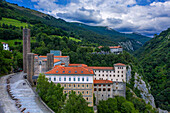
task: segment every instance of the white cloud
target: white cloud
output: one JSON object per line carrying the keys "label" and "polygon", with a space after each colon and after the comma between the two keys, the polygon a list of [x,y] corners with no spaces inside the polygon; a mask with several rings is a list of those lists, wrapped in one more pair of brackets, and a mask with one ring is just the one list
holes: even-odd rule
{"label": "white cloud", "polygon": [[77,21],[85,23],[91,25],[95,25],[108,26],[117,30],[127,32],[137,32],[148,35],[161,32],[163,30],[167,29],[170,25],[170,1],[162,2],[154,2],[149,5],[143,6],[137,5],[136,0],[83,0],[77,1],[79,0],[73,0],[69,3],[66,5],[62,5],[56,4],[57,0],[32,0],[32,2],[37,2],[37,5],[34,7],[40,10],[44,9],[43,10],[43,12],[47,13],[54,16],[58,18],[62,18],[68,21]]}

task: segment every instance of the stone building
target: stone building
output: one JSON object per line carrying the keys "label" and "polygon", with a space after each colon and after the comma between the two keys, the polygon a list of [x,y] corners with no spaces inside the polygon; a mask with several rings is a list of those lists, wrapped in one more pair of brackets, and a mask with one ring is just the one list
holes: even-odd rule
{"label": "stone building", "polygon": [[63,88],[64,86],[64,93],[65,93],[69,94],[71,91],[72,90],[76,92],[76,94],[78,94],[82,93],[84,99],[88,102],[89,102],[88,106],[93,106],[93,78],[94,74],[93,71],[91,71],[83,67],[71,67],[55,66],[53,69],[45,73],[46,77],[47,79],[48,77],[49,82],[51,81],[55,83],[55,84],[60,83]]}
{"label": "stone building", "polygon": [[114,97],[113,92],[113,81],[107,80],[94,80],[93,84],[94,82],[94,93],[96,98],[96,102],[94,103],[98,104],[100,100],[107,100],[109,98],[113,98]]}

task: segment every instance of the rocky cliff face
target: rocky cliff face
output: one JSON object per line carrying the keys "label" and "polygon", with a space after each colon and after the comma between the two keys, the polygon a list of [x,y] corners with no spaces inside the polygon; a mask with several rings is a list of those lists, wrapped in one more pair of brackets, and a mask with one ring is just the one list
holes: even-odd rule
{"label": "rocky cliff face", "polygon": [[[135,73],[134,80],[135,78],[134,84],[135,82],[134,87],[134,88],[138,88],[139,89],[141,93],[140,93],[142,97],[145,101],[146,103],[150,103],[154,108],[156,108],[153,95],[149,92],[150,88],[149,84],[146,85],[145,80],[144,82],[141,76],[140,77],[138,73]],[[131,73],[131,68],[132,67],[128,66],[127,75],[127,83],[130,83],[130,79],[132,78]]]}
{"label": "rocky cliff face", "polygon": [[[135,82],[134,87],[135,88],[139,89],[141,93],[140,92],[142,99],[144,99],[146,103],[150,103],[152,106],[152,107],[156,108],[153,95],[149,92],[151,87],[148,83],[147,85],[146,82],[141,78],[143,77],[138,75],[140,74],[136,73],[135,72],[134,80],[135,78],[134,84]],[[126,81],[128,83],[130,83],[130,79],[132,78],[131,70],[132,72],[131,66],[128,66],[128,68],[126,76],[127,76]],[[168,113],[168,112],[167,110],[163,110],[159,108],[158,109],[159,113]],[[132,94],[135,96],[136,98],[136,94]],[[133,93],[134,93],[132,90],[130,91]]]}

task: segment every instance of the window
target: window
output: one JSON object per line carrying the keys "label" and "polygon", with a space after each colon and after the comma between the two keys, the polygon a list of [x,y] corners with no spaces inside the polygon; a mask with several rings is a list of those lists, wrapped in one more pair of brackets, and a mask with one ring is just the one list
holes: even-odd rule
{"label": "window", "polygon": [[111,78],[111,75],[110,76]]}
{"label": "window", "polygon": [[69,77],[69,81],[71,81],[71,77]]}
{"label": "window", "polygon": [[77,71],[74,72],[77,73]]}
{"label": "window", "polygon": [[111,74],[111,71],[110,72]]}
{"label": "window", "polygon": [[103,72],[104,74],[104,69]]}
{"label": "window", "polygon": [[87,81],[89,81],[88,77],[87,76]]}
{"label": "window", "polygon": [[107,96],[110,97],[110,95]]}
{"label": "window", "polygon": [[80,87],[80,85],[77,86]]}
{"label": "window", "polygon": [[119,67],[118,68],[119,70]]}
{"label": "window", "polygon": [[49,77],[49,81],[51,81],[51,77]]}
{"label": "window", "polygon": [[83,73],[83,71],[80,72]]}
{"label": "window", "polygon": [[104,89],[103,87],[103,91],[106,91],[105,87]]}
{"label": "window", "polygon": [[101,88],[99,88],[99,91],[101,91]]}
{"label": "window", "polygon": [[66,81],[66,77],[64,77],[64,81]]}
{"label": "window", "polygon": [[95,83],[94,86],[97,86]]}
{"label": "window", "polygon": [[105,76],[108,77],[108,75]]}
{"label": "window", "polygon": [[119,71],[118,72],[119,74]]}
{"label": "window", "polygon": [[124,76],[122,75],[121,75],[122,77]]}
{"label": "window", "polygon": [[84,81],[84,77],[83,76],[82,81]]}
{"label": "window", "polygon": [[69,84],[69,87],[71,87],[71,84]]}
{"label": "window", "polygon": [[119,75],[118,76],[119,78]]}
{"label": "window", "polygon": [[86,93],[88,94],[88,90]]}
{"label": "window", "polygon": [[65,71],[62,72],[65,73]]}
{"label": "window", "polygon": [[87,86],[88,88],[88,85]]}
{"label": "window", "polygon": [[95,87],[94,90],[95,91],[97,91]]}
{"label": "window", "polygon": [[110,88],[108,88],[108,91],[110,91]]}
{"label": "window", "polygon": [[98,85],[101,86],[101,84]]}
{"label": "window", "polygon": [[74,86],[75,87],[76,87],[75,83]]}
{"label": "window", "polygon": [[100,73],[100,70],[99,71]]}
{"label": "window", "polygon": [[118,89],[118,87],[115,88]]}
{"label": "window", "polygon": [[81,86],[84,87],[84,85]]}
{"label": "window", "polygon": [[71,71],[68,72],[71,73]]}
{"label": "window", "polygon": [[80,81],[80,77],[78,77],[78,81]]}
{"label": "window", "polygon": [[115,71],[114,72],[115,74]]}
{"label": "window", "polygon": [[104,83],[103,86],[106,86]]}
{"label": "window", "polygon": [[123,71],[122,72],[123,74]]}
{"label": "window", "polygon": [[84,91],[82,91],[82,94],[84,94]]}
{"label": "window", "polygon": [[78,90],[78,95],[80,93]]}
{"label": "window", "polygon": [[74,81],[76,81],[76,78],[74,76]]}
{"label": "window", "polygon": [[64,87],[66,87],[66,84],[64,84]]}
{"label": "window", "polygon": [[61,81],[61,77],[59,77],[59,81]]}
{"label": "window", "polygon": [[54,81],[56,81],[56,77],[54,77]]}
{"label": "window", "polygon": [[104,78],[104,73],[103,76]]}
{"label": "window", "polygon": [[115,80],[118,81],[118,79]]}
{"label": "window", "polygon": [[66,93],[66,91],[63,92]]}
{"label": "window", "polygon": [[100,77],[100,74],[99,75]]}
{"label": "window", "polygon": [[88,100],[88,97],[85,99]]}
{"label": "window", "polygon": [[114,77],[116,76],[114,75],[113,75]]}
{"label": "window", "polygon": [[110,84],[107,85],[110,86]]}
{"label": "window", "polygon": [[55,72],[58,73],[58,71]]}

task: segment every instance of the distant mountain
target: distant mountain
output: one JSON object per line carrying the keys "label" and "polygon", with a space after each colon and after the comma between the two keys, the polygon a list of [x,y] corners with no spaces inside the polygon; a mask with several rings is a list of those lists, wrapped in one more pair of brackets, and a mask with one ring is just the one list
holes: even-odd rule
{"label": "distant mountain", "polygon": [[143,67],[145,75],[144,78],[150,83],[151,87],[151,92],[155,98],[156,106],[162,108],[160,109],[165,109],[169,111],[170,111],[170,70],[169,65],[170,67],[170,28],[168,28],[168,29],[160,33],[160,35],[156,36],[146,43],[145,43],[143,47],[136,51],[135,55],[139,58],[140,62]]}
{"label": "distant mountain", "polygon": [[2,17],[11,18],[16,19],[23,22],[32,23],[30,24],[39,23],[44,23],[44,24],[59,28],[60,28],[66,31],[71,35],[80,39],[84,39],[88,41],[88,42],[97,43],[101,45],[108,46],[116,45],[120,45],[124,47],[125,49],[126,50],[130,52],[134,51],[141,47],[146,41],[150,40],[150,38],[139,34],[134,33],[130,34],[120,33],[112,29],[106,27],[90,26],[84,24],[67,22],[62,19],[57,19],[52,16],[33,10],[27,8],[21,7],[20,8],[17,4],[13,4],[7,3],[7,6],[3,7],[3,9],[1,9],[1,12],[5,12],[6,13],[2,13]]}

